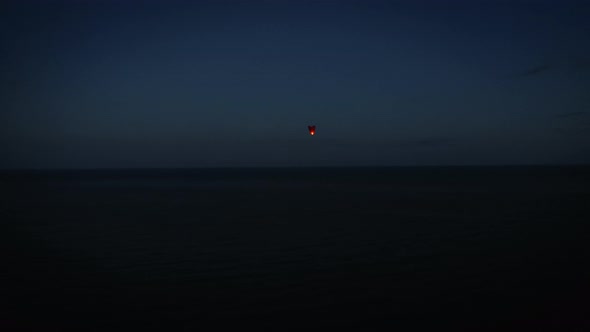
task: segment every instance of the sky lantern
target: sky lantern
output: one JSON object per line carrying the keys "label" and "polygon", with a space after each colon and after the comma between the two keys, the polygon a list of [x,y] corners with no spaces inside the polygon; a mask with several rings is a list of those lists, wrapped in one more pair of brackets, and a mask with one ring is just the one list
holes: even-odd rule
{"label": "sky lantern", "polygon": [[309,128],[308,129],[311,136],[315,135],[316,126],[315,125],[311,125],[307,127]]}

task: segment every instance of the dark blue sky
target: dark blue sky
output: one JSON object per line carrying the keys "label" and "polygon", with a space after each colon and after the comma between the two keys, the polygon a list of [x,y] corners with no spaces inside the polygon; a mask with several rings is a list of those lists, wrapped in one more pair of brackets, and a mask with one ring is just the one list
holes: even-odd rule
{"label": "dark blue sky", "polygon": [[[0,8],[0,168],[195,167],[230,166],[308,166],[590,163],[590,1],[282,1],[202,2],[158,1],[28,1],[3,1]],[[317,124],[317,133],[313,138],[307,134],[307,124]]]}

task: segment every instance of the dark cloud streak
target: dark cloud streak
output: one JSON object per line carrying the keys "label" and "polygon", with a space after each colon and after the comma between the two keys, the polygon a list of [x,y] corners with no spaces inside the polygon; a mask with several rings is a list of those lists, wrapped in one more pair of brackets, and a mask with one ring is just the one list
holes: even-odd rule
{"label": "dark cloud streak", "polygon": [[546,64],[543,65],[535,66],[514,75],[513,77],[517,78],[520,77],[529,77],[539,75],[546,72],[550,70],[554,67],[554,65]]}

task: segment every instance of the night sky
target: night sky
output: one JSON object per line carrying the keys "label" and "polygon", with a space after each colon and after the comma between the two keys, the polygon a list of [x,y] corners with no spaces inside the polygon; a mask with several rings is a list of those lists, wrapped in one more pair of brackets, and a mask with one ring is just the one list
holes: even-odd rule
{"label": "night sky", "polygon": [[[160,1],[3,1],[0,5],[0,168],[91,168],[415,165],[580,164],[590,161],[590,1],[409,1],[405,2],[347,1]],[[306,126],[317,124],[316,136],[310,136]]]}

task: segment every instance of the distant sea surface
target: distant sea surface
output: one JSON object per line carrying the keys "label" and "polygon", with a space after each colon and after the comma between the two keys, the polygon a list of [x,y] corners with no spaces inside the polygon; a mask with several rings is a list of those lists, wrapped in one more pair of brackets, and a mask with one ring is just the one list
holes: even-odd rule
{"label": "distant sea surface", "polygon": [[272,331],[351,328],[357,331],[452,327],[457,330],[482,331],[531,330],[590,331],[590,166],[500,167],[297,168],[102,170],[72,171],[0,171],[0,331],[95,331],[134,330],[189,331],[220,330],[226,327]]}

